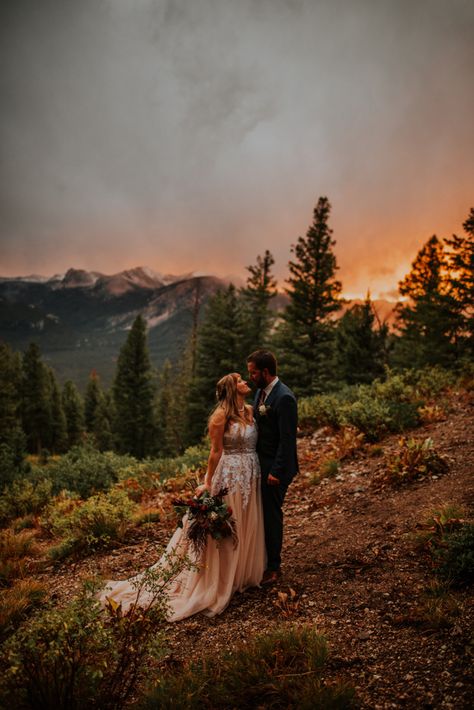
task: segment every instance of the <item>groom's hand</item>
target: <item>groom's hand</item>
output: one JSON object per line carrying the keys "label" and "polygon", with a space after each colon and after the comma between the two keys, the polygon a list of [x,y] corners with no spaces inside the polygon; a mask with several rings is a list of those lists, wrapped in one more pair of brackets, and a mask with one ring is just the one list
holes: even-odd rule
{"label": "groom's hand", "polygon": [[270,473],[268,476],[267,481],[268,485],[275,486],[279,485],[280,481],[279,478],[278,478],[274,476]]}

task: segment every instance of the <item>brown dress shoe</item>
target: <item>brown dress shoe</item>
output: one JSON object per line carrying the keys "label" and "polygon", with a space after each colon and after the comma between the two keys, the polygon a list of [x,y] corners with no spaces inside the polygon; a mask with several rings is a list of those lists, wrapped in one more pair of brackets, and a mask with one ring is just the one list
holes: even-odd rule
{"label": "brown dress shoe", "polygon": [[261,586],[270,586],[276,583],[278,579],[281,575],[281,571],[271,570],[266,570],[263,575],[261,582]]}

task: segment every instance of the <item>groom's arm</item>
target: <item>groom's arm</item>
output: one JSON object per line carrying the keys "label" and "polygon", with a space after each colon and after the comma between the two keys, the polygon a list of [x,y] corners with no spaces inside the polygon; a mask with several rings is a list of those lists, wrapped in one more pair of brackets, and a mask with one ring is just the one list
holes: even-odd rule
{"label": "groom's arm", "polygon": [[295,399],[290,395],[284,395],[279,402],[278,409],[279,446],[277,452],[271,471],[272,476],[282,482],[286,483],[287,474],[294,456],[296,444],[297,424],[297,404]]}

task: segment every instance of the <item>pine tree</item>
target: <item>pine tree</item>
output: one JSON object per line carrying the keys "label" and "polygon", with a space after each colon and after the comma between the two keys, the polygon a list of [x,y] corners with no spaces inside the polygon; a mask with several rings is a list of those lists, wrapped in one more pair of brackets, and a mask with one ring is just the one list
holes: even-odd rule
{"label": "pine tree", "polygon": [[250,274],[245,287],[240,290],[240,295],[242,303],[242,319],[243,347],[248,353],[259,348],[268,347],[270,332],[275,318],[269,307],[271,300],[277,295],[277,283],[271,272],[271,268],[275,262],[270,250],[266,250],[263,257],[258,254],[256,265],[251,265],[246,267]]}
{"label": "pine tree", "polygon": [[84,430],[84,405],[81,397],[76,387],[72,381],[68,380],[63,387],[62,400],[63,410],[66,418],[67,440],[67,448],[80,444],[83,438]]}
{"label": "pine tree", "polygon": [[21,408],[23,428],[27,438],[27,447],[29,452],[40,454],[42,449],[50,445],[51,435],[50,381],[48,372],[41,360],[40,349],[36,343],[31,343],[24,354],[23,361],[23,373],[21,390],[22,394],[22,401]]}
{"label": "pine tree", "polygon": [[182,442],[181,428],[177,416],[175,378],[171,363],[167,360],[164,364],[158,379],[158,391],[155,410],[157,435],[157,452],[159,456],[174,456],[181,452]]}
{"label": "pine tree", "polygon": [[108,392],[101,392],[94,419],[93,433],[96,447],[101,451],[109,451],[114,449],[114,438],[112,429],[113,425],[113,410],[114,408],[112,398]]}
{"label": "pine tree", "polygon": [[453,235],[445,241],[450,251],[448,255],[450,271],[450,291],[458,307],[460,316],[460,329],[463,337],[466,353],[471,359],[474,354],[474,208],[471,208],[469,215],[463,225],[465,236]]}
{"label": "pine tree", "polygon": [[215,401],[215,385],[222,376],[231,372],[245,372],[246,344],[242,336],[242,321],[240,305],[235,287],[231,284],[226,290],[221,290],[209,299],[203,320],[199,327],[196,360],[196,373],[189,391],[189,433],[192,444],[199,441],[205,433],[208,415]]}
{"label": "pine tree", "polygon": [[120,451],[130,453],[138,458],[146,457],[153,449],[155,433],[154,429],[153,402],[155,392],[146,335],[146,323],[142,317],[138,316],[135,320],[125,343],[122,347],[119,355],[116,374],[113,386],[113,393],[115,408],[114,432],[116,437],[116,446]]}
{"label": "pine tree", "polygon": [[454,363],[458,353],[457,343],[460,325],[459,311],[453,296],[449,293],[448,264],[442,244],[434,234],[417,254],[410,271],[399,284],[399,293],[409,299],[405,302],[398,305],[397,323],[401,336],[396,343],[394,351],[394,364],[410,367],[422,367],[428,365],[439,365],[448,367]]}
{"label": "pine tree", "polygon": [[388,324],[381,324],[376,328],[376,317],[369,293],[363,304],[354,304],[337,322],[336,336],[338,371],[342,380],[349,384],[368,383],[384,374],[384,368],[387,358],[386,345],[388,334]]}
{"label": "pine tree", "polygon": [[95,370],[93,370],[90,375],[85,394],[84,405],[84,412],[85,426],[88,433],[93,433],[95,428],[95,422],[99,405],[103,394],[99,378]]}
{"label": "pine tree", "polygon": [[67,447],[67,423],[62,404],[61,396],[57,381],[53,371],[49,368],[50,411],[51,413],[50,448],[53,453],[63,453]]}
{"label": "pine tree", "polygon": [[330,318],[341,306],[340,294],[343,285],[334,277],[338,268],[333,250],[335,243],[328,223],[331,207],[327,197],[320,197],[313,213],[313,221],[304,238],[300,236],[291,251],[295,256],[295,260],[289,262],[290,277],[287,281],[290,287],[285,290],[290,298],[290,302],[283,315],[283,320],[278,329],[275,341],[282,372],[297,394],[309,395],[326,389],[333,376],[331,363],[334,349],[334,324]]}
{"label": "pine tree", "polygon": [[1,453],[0,474],[0,487],[9,482],[14,478],[22,462],[26,443],[21,424],[21,379],[22,375],[21,366],[21,360],[18,354],[14,353],[6,343],[0,342],[0,449]]}

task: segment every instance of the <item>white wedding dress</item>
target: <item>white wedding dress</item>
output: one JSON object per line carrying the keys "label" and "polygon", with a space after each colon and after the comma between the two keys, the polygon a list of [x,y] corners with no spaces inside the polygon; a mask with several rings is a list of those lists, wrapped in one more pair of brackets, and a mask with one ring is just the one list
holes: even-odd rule
{"label": "white wedding dress", "polygon": [[[198,612],[203,612],[208,616],[219,614],[226,608],[233,594],[252,586],[258,586],[262,578],[266,560],[260,481],[260,468],[256,451],[257,431],[255,423],[244,425],[234,421],[225,433],[223,453],[214,473],[211,492],[214,496],[223,488],[229,489],[225,500],[232,509],[236,524],[237,546],[230,537],[218,542],[209,537],[203,553],[197,558],[187,538],[187,515],[183,519],[183,527],[178,527],[167,546],[165,555],[186,554],[198,566],[198,570],[184,570],[171,584],[167,593],[170,612],[168,618],[172,622],[188,617]],[[103,605],[109,597],[121,604],[124,612],[135,602],[137,595],[136,589],[142,574],[124,581],[109,581],[100,596]],[[146,592],[142,592],[138,603],[144,607],[150,602]],[[164,556],[151,569],[164,564]]]}

